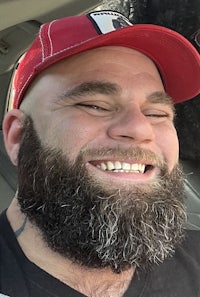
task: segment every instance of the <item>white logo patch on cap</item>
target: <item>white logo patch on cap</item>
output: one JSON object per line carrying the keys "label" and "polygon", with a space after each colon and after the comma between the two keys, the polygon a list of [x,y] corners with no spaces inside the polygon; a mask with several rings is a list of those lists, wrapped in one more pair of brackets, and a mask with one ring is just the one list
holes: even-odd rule
{"label": "white logo patch on cap", "polygon": [[121,14],[117,12],[111,11],[99,11],[101,12],[96,11],[98,12],[93,12],[88,14],[88,15],[93,22],[95,26],[101,34],[109,33],[109,32],[117,30],[128,26],[132,26],[133,24],[125,17]]}

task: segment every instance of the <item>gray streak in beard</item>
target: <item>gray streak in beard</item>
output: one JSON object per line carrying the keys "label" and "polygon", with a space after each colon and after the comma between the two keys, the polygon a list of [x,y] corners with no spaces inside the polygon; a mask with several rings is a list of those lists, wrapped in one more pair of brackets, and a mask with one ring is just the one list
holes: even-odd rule
{"label": "gray streak in beard", "polygon": [[[109,199],[102,202],[101,215],[99,218],[99,234],[95,237],[98,237],[101,244],[96,248],[100,257],[103,262],[111,262],[117,272],[120,258],[124,263],[128,263],[143,268],[150,264],[163,262],[166,257],[174,253],[174,246],[172,242],[182,236],[182,225],[186,218],[184,208],[181,202],[173,205],[167,208],[165,201],[157,201],[157,197],[150,203],[147,201],[133,198],[131,196],[126,198],[130,203],[122,206],[123,197],[116,200],[112,203]],[[91,215],[91,219],[96,216]],[[175,234],[174,230],[179,231]],[[93,221],[92,223],[93,227],[95,224]],[[174,220],[176,216],[178,219]],[[117,250],[114,248],[118,246]],[[126,219],[124,216],[126,213]]]}

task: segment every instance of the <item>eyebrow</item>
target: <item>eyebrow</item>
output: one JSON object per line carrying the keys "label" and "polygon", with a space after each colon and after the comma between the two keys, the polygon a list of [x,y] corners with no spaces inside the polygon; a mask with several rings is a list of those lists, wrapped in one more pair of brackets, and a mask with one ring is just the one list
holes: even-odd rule
{"label": "eyebrow", "polygon": [[[119,95],[122,91],[122,89],[118,84],[105,81],[97,81],[93,80],[95,81],[90,81],[84,82],[70,89],[69,89],[60,95],[57,99],[59,100],[74,99],[79,98],[86,95],[93,95],[97,94],[108,95]],[[147,95],[146,101],[150,103],[160,104],[164,104],[170,106],[174,112],[174,104],[172,99],[166,92],[162,91],[157,91]]]}
{"label": "eyebrow", "polygon": [[109,82],[94,81],[90,81],[88,82],[84,82],[76,86],[71,89],[67,90],[67,91],[60,95],[58,99],[65,100],[63,99],[75,98],[77,97],[78,98],[82,96],[89,95],[101,94],[104,95],[116,95],[120,93],[121,92],[121,88],[116,84]]}
{"label": "eyebrow", "polygon": [[160,104],[168,105],[172,110],[174,113],[175,109],[175,108],[173,100],[166,92],[162,91],[157,91],[147,96],[147,101],[151,103]]}

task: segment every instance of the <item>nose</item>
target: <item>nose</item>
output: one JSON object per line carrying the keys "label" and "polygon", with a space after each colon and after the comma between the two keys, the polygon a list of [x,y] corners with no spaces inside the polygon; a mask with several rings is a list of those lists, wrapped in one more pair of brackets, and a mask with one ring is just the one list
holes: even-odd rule
{"label": "nose", "polygon": [[149,120],[149,118],[143,114],[141,110],[138,108],[133,107],[128,110],[119,113],[117,117],[115,118],[111,124],[108,129],[108,134],[110,138],[117,140],[129,142],[131,141],[137,144],[142,143],[147,143],[153,141],[153,140],[155,136],[153,127]]}

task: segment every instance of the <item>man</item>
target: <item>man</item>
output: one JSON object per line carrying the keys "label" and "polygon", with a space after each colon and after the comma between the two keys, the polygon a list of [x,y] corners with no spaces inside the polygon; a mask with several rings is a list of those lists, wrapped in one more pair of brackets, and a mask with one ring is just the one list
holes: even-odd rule
{"label": "man", "polygon": [[[44,25],[20,64],[14,83],[14,107],[5,117],[3,125],[5,144],[10,159],[18,168],[19,185],[16,195],[7,211],[1,215],[1,266],[0,293],[10,296],[117,296],[200,296],[200,279],[199,232],[183,230],[186,217],[184,205],[182,172],[178,163],[178,139],[173,123],[174,115],[173,102],[182,102],[200,93],[200,63],[199,54],[185,38],[173,31],[153,25],[131,25],[124,16],[112,11],[100,11],[85,15],[57,20]],[[117,28],[113,25],[120,19],[123,28]]]}

